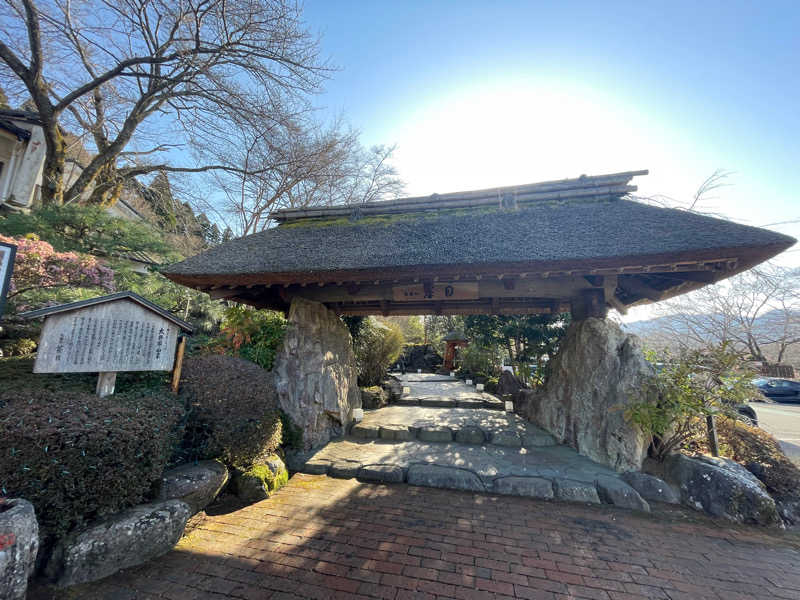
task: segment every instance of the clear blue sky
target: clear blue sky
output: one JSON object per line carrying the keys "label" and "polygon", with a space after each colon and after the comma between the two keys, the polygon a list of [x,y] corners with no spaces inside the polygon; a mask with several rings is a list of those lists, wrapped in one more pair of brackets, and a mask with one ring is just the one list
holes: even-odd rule
{"label": "clear blue sky", "polygon": [[[736,172],[708,207],[741,222],[759,225],[800,218],[800,2],[767,1],[739,2],[490,2],[415,2],[307,0],[304,15],[311,30],[321,34],[323,53],[340,67],[317,102],[333,114],[340,112],[361,132],[365,143],[398,143],[397,165],[412,194],[426,194],[648,167],[652,174],[638,179],[641,192],[687,199],[707,175],[720,168]],[[800,223],[772,227],[800,238]],[[781,262],[800,266],[800,252],[789,252]]]}

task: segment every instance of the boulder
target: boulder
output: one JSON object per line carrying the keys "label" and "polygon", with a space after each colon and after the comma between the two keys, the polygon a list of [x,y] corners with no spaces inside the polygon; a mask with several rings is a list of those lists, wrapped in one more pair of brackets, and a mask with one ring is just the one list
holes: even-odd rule
{"label": "boulder", "polygon": [[383,388],[376,386],[365,388],[360,388],[361,401],[363,409],[375,409],[385,407],[388,403],[389,395]]}
{"label": "boulder", "polygon": [[11,600],[23,600],[26,596],[27,583],[34,570],[39,544],[38,525],[32,503],[20,498],[13,498],[0,501],[0,598]]}
{"label": "boulder", "polygon": [[496,395],[503,399],[507,395],[511,396],[510,400],[515,401],[521,390],[526,389],[525,384],[510,371],[503,370],[499,378],[496,391]]}
{"label": "boulder", "polygon": [[486,489],[477,474],[472,471],[455,467],[441,466],[430,464],[414,464],[408,467],[408,484],[413,485],[449,489],[455,489],[482,492]]}
{"label": "boulder", "polygon": [[621,479],[609,476],[600,476],[595,483],[595,487],[602,502],[625,508],[646,512],[650,512],[649,504],[644,500],[636,490]]}
{"label": "boulder", "polygon": [[168,500],[163,502],[137,506],[107,518],[67,537],[58,542],[46,567],[46,574],[54,580],[57,586],[64,587],[93,581],[104,578],[120,570],[142,564],[171,550],[180,538],[191,513],[189,505],[179,500]]}
{"label": "boulder", "polygon": [[353,420],[353,410],[361,407],[361,396],[357,383],[357,372],[349,330],[339,317],[320,303],[295,297],[291,302],[287,328],[282,347],[276,356],[274,370],[279,406],[301,430],[303,451],[321,447],[332,438],[343,435]]}
{"label": "boulder", "polygon": [[663,480],[653,475],[634,471],[622,473],[622,479],[635,490],[645,500],[672,504],[676,504],[680,503],[680,496]]}
{"label": "boulder", "polygon": [[179,499],[189,505],[193,514],[198,513],[217,497],[229,479],[228,469],[221,462],[208,460],[210,461],[201,461],[195,464],[185,464],[165,471],[162,477],[158,496],[158,500]]}
{"label": "boulder", "polygon": [[522,390],[518,395],[517,412],[552,434],[558,442],[568,444],[584,456],[618,471],[640,470],[647,446],[647,440],[640,430],[627,422],[624,412],[629,405],[643,401],[656,401],[646,384],[654,375],[653,366],[645,359],[639,339],[623,332],[616,323],[605,319],[589,318],[571,324],[558,352],[549,365],[550,373],[542,390]]}
{"label": "boulder", "polygon": [[264,500],[288,482],[288,472],[281,458],[276,455],[272,455],[263,462],[254,465],[246,471],[240,471],[235,474],[233,486],[237,497],[243,502],[252,503]]}
{"label": "boulder", "polygon": [[780,526],[782,522],[773,499],[768,495],[762,483],[744,467],[729,459],[697,455],[690,457],[680,454],[672,454],[664,463],[664,475],[679,488],[683,504],[716,517],[720,517],[739,523]]}

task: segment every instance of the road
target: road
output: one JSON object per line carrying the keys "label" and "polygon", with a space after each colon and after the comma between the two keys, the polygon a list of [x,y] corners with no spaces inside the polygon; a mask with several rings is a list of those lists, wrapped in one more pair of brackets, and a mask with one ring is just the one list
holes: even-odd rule
{"label": "road", "polygon": [[778,439],[785,453],[796,463],[800,464],[800,404],[792,403],[773,403],[769,404],[751,403],[756,412],[760,427],[768,432]]}

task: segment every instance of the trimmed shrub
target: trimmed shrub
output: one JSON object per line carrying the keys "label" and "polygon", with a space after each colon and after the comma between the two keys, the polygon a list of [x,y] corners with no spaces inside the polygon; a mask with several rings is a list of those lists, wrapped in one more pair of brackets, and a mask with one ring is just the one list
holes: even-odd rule
{"label": "trimmed shrub", "polygon": [[148,499],[152,486],[161,476],[179,434],[182,407],[166,390],[138,389],[103,398],[84,392],[13,386],[0,391],[0,491],[2,495],[24,497],[34,504],[43,536],[61,536],[77,526],[134,505]]}
{"label": "trimmed shrub", "polygon": [[268,310],[258,310],[242,305],[235,305],[225,309],[220,335],[214,343],[212,348],[221,353],[231,354],[253,362],[267,370],[272,369],[273,363],[284,337],[287,323],[282,313]]}
{"label": "trimmed shrub", "polygon": [[224,355],[207,355],[185,359],[182,375],[183,390],[188,404],[188,414],[182,451],[185,459],[210,459],[219,458],[231,466],[244,470],[273,453],[281,444],[281,421],[272,373],[247,360]]}

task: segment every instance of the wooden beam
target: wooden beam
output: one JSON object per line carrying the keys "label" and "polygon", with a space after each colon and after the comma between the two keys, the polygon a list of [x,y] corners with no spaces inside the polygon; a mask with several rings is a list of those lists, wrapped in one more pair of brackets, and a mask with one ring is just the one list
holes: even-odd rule
{"label": "wooden beam", "polygon": [[616,295],[611,295],[606,297],[606,300],[609,305],[623,315],[627,314],[628,310],[626,305],[620,301]]}
{"label": "wooden beam", "polygon": [[665,295],[666,291],[656,289],[645,283],[638,276],[620,276],[618,280],[619,286],[626,292],[633,295],[637,295],[645,297],[653,301],[660,301]]}

